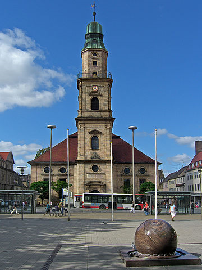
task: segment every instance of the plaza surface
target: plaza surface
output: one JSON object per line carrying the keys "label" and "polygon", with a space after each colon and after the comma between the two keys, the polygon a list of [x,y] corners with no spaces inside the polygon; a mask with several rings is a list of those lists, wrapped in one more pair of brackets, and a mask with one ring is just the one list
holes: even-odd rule
{"label": "plaza surface", "polygon": [[[154,218],[154,216],[145,216],[142,211],[138,211],[134,214],[124,211],[114,211],[114,222],[111,221],[111,213],[108,211],[72,209],[71,213],[71,217],[69,222],[67,216],[61,217],[44,216],[43,214],[25,214],[23,220],[21,220],[21,215],[0,215],[0,269],[16,269],[34,269],[38,270],[77,269],[83,270],[88,269],[94,270],[105,269],[134,269],[134,268],[126,268],[120,256],[119,251],[123,249],[130,249],[133,241],[134,243],[134,235],[137,228],[144,220]],[[178,247],[198,256],[201,258],[202,250],[202,222],[200,214],[192,215],[177,215],[174,222],[170,221],[170,215],[159,215],[158,218],[168,221],[176,231],[178,236]],[[173,266],[143,267],[135,268],[136,269],[171,270],[202,269],[202,265],[196,265],[192,266]]]}

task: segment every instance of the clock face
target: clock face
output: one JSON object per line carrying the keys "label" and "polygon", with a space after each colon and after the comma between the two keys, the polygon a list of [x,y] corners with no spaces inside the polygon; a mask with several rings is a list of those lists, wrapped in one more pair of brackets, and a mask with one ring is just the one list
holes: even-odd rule
{"label": "clock face", "polygon": [[93,88],[93,91],[98,91],[98,86],[93,86],[92,90]]}

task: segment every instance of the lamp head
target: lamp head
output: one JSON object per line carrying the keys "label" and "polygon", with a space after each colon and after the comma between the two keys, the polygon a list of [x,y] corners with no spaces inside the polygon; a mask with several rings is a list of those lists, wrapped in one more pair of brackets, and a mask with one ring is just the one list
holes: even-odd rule
{"label": "lamp head", "polygon": [[47,125],[47,128],[51,129],[55,129],[56,127],[56,125]]}
{"label": "lamp head", "polygon": [[135,126],[130,126],[127,128],[133,131],[137,129],[137,127]]}
{"label": "lamp head", "polygon": [[17,166],[18,170],[19,168],[22,176],[24,173],[25,168],[27,168],[27,166]]}

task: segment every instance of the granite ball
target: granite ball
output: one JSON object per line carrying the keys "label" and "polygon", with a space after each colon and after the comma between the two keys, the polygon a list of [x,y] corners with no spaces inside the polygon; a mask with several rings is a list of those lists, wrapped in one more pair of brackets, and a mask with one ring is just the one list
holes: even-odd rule
{"label": "granite ball", "polygon": [[140,225],[137,229],[135,235],[135,247],[139,253],[143,254],[158,255],[170,255],[175,253],[177,246],[177,235],[175,231],[171,225],[167,222],[163,220],[159,219],[149,219],[151,220],[147,220]]}

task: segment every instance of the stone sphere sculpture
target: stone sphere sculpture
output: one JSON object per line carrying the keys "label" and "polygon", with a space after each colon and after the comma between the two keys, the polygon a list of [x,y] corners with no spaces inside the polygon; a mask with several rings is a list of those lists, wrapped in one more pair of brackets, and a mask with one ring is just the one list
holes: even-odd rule
{"label": "stone sphere sculpture", "polygon": [[163,220],[159,219],[150,219],[152,220],[147,220],[140,225],[137,229],[135,235],[135,246],[138,252],[143,254],[158,255],[169,255],[173,254],[176,250],[177,246],[177,235],[175,231],[171,225],[167,222]]}

